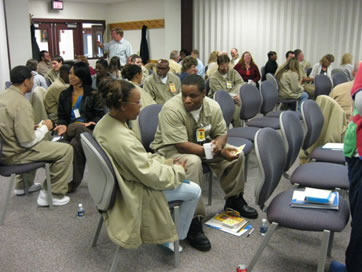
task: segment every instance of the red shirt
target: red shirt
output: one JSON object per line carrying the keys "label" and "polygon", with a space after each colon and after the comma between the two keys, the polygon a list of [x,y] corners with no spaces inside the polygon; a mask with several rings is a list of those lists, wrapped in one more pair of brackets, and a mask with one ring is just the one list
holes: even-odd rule
{"label": "red shirt", "polygon": [[249,79],[253,80],[254,82],[258,82],[260,79],[261,78],[259,70],[257,66],[255,65],[249,66],[251,67],[247,70],[242,68],[240,63],[239,63],[235,65],[234,68],[241,76],[245,82],[248,82]]}

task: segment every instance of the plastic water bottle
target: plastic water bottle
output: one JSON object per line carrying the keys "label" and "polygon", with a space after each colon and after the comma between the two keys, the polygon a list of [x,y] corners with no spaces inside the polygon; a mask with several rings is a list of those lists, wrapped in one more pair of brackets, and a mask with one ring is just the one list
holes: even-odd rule
{"label": "plastic water bottle", "polygon": [[247,269],[247,265],[242,264],[238,265],[238,266],[236,270],[236,272],[247,272],[248,270]]}
{"label": "plastic water bottle", "polygon": [[268,229],[268,223],[266,219],[262,219],[262,222],[260,226],[260,232],[262,236],[266,236],[265,235]]}
{"label": "plastic water bottle", "polygon": [[85,213],[85,211],[83,206],[80,202],[78,205],[77,216],[80,217],[84,217]]}

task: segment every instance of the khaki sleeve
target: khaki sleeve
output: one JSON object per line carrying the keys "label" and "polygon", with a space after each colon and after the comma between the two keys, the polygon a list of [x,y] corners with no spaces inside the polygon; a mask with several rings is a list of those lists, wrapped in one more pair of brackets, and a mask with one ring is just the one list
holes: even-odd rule
{"label": "khaki sleeve", "polygon": [[214,93],[219,90],[223,90],[225,89],[222,85],[217,79],[218,78],[212,77],[211,77],[209,82],[210,90],[208,96],[211,98],[213,98]]}
{"label": "khaki sleeve", "polygon": [[299,82],[299,78],[298,73],[293,72],[292,74],[291,72],[289,79],[288,77],[289,83],[289,84],[293,93],[298,94],[302,93],[303,92],[303,88],[300,84]]}
{"label": "khaki sleeve", "polygon": [[168,108],[161,111],[159,115],[159,129],[161,133],[162,141],[163,145],[171,145],[173,144],[189,142],[187,131],[186,127],[182,120],[182,118],[179,113],[175,110]]}
{"label": "khaki sleeve", "polygon": [[19,104],[16,110],[14,118],[14,129],[15,135],[19,143],[28,143],[33,141],[35,137],[34,130],[33,110],[31,104],[26,101],[25,103]]}
{"label": "khaki sleeve", "polygon": [[[99,142],[110,155],[120,175],[127,181],[140,183],[155,190],[175,189],[185,177],[185,172],[182,166],[178,165],[166,165],[163,159],[146,152],[140,142],[136,140],[136,138],[125,137],[119,140],[110,139],[108,135],[103,135],[97,138]],[[121,140],[122,144],[117,143]]]}
{"label": "khaki sleeve", "polygon": [[175,83],[175,84],[177,92],[176,91],[177,94],[181,92],[181,82],[179,78],[177,77],[179,76],[175,76],[175,81],[174,79]]}
{"label": "khaki sleeve", "polygon": [[156,96],[153,90],[151,79],[152,75],[148,77],[147,78],[144,83],[143,89],[150,94],[153,100],[157,99],[156,98]]}

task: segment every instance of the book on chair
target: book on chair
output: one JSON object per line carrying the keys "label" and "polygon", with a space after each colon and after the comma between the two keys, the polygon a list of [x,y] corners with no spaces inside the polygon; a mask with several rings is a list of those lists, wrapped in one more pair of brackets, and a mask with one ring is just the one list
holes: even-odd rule
{"label": "book on chair", "polygon": [[329,190],[316,189],[307,187],[303,190],[296,190],[293,192],[293,196],[290,204],[292,208],[293,207],[309,208],[320,209],[327,209],[338,210],[339,204],[339,193]]}

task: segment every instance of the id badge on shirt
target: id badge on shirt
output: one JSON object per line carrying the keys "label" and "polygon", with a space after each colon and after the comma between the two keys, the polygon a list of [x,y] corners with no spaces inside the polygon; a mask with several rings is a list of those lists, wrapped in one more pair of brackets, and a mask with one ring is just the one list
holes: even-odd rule
{"label": "id badge on shirt", "polygon": [[80,109],[74,109],[73,111],[75,118],[76,119],[81,117],[79,110]]}
{"label": "id badge on shirt", "polygon": [[232,84],[231,81],[227,81],[226,83],[227,87],[227,89],[231,89],[232,88]]}
{"label": "id badge on shirt", "polygon": [[206,128],[198,128],[196,131],[196,136],[197,142],[204,142],[206,140],[205,129]]}
{"label": "id badge on shirt", "polygon": [[174,83],[169,83],[169,89],[171,93],[175,94],[177,92],[176,87]]}

